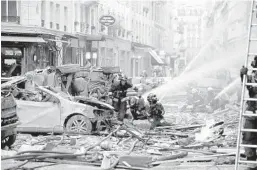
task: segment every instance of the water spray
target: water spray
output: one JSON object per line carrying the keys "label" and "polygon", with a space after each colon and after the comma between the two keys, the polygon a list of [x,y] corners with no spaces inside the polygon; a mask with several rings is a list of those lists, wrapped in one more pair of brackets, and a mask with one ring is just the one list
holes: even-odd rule
{"label": "water spray", "polygon": [[219,98],[223,95],[227,94],[228,92],[232,90],[232,88],[233,88],[240,83],[240,78],[237,78],[227,86],[220,92],[218,93],[214,99],[218,99]]}

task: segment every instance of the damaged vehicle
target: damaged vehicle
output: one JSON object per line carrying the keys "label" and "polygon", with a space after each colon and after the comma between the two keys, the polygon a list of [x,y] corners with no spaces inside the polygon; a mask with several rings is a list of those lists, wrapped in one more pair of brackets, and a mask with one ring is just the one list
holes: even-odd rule
{"label": "damaged vehicle", "polygon": [[57,86],[61,86],[63,92],[67,92],[73,96],[92,96],[99,99],[101,98],[105,98],[116,75],[120,73],[120,67],[105,67],[97,68],[89,69],[91,68],[81,67],[76,64],[69,64],[65,65],[56,67],[49,67],[45,69],[40,70],[36,70],[26,73],[31,75],[31,79],[37,84],[41,86],[49,86],[53,87]]}
{"label": "damaged vehicle", "polygon": [[10,87],[10,83],[8,83],[6,82],[13,80],[9,78],[3,78],[1,82],[1,148],[10,147],[15,142],[17,133],[16,128],[19,123],[19,119],[17,115],[17,106],[14,98],[11,91]]}
{"label": "damaged vehicle", "polygon": [[17,107],[17,113],[20,119],[21,124],[18,126],[17,131],[19,132],[32,133],[50,133],[48,132],[61,133],[63,132],[72,133],[91,134],[93,131],[101,129],[99,126],[112,118],[114,113],[112,106],[107,104],[91,98],[79,97],[73,97],[61,92],[56,91],[56,89],[49,87],[37,86],[34,91],[26,89],[21,89],[26,86],[24,84],[27,82],[26,81],[17,84],[13,84],[12,90],[16,99]]}

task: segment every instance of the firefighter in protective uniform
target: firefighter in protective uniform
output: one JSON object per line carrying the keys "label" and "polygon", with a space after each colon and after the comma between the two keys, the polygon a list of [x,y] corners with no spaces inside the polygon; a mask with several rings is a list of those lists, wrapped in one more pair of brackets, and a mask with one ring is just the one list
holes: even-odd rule
{"label": "firefighter in protective uniform", "polygon": [[[257,145],[257,134],[253,132],[243,132],[243,144],[250,144]],[[244,128],[247,129],[257,129],[257,121],[256,117],[245,117],[244,122]],[[245,147],[245,154],[247,158],[247,160],[252,161],[256,161],[257,157],[256,152],[256,148],[253,148]],[[246,113],[255,114],[257,109],[257,102],[255,101],[247,101]],[[246,75],[246,81],[249,83],[257,83],[257,72],[252,72],[252,75],[247,75],[247,70],[244,71],[243,74]],[[249,93],[249,97],[252,98],[257,98],[257,86],[247,86],[248,91]],[[249,170],[257,169],[257,166],[253,164],[249,164],[248,167]]]}
{"label": "firefighter in protective uniform", "polygon": [[166,126],[171,125],[165,121],[163,116],[165,113],[165,112],[164,108],[162,104],[158,102],[158,100],[155,94],[149,94],[147,98],[147,100],[149,103],[149,112],[148,110],[149,118],[150,118],[149,121],[151,122],[151,126],[150,129],[153,129],[158,126]]}
{"label": "firefighter in protective uniform", "polygon": [[115,109],[118,113],[118,119],[119,121],[123,121],[124,118],[126,113],[127,102],[123,100],[127,97],[127,90],[133,86],[132,83],[131,83],[127,81],[127,77],[124,75],[123,75],[119,77],[119,81],[118,82],[114,82],[111,87],[110,92],[112,93],[113,99],[113,105]]}

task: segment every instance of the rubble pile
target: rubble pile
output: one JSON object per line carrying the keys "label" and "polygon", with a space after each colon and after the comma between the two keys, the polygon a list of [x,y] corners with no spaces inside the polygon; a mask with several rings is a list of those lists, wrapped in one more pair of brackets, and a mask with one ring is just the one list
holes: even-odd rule
{"label": "rubble pile", "polygon": [[[103,133],[99,136],[86,135],[79,135],[73,136],[65,134],[59,135],[39,136],[35,137],[23,134],[18,135],[17,140],[12,149],[7,153],[2,151],[2,160],[15,159],[16,164],[26,160],[30,161],[50,162],[52,163],[99,166],[103,169],[109,169],[113,167],[128,169],[141,169],[148,168],[159,165],[163,163],[169,163],[176,162],[176,165],[185,162],[213,162],[217,164],[232,164],[234,160],[235,150],[230,148],[235,146],[236,138],[236,131],[233,129],[236,123],[236,113],[232,115],[234,111],[228,110],[210,115],[200,113],[170,114],[168,120],[175,120],[173,126],[159,127],[154,130],[150,131],[148,121],[138,120],[132,123],[128,121],[124,124],[119,126],[107,133]],[[221,159],[218,157],[226,157],[226,159]]]}
{"label": "rubble pile", "polygon": [[[148,120],[136,120],[126,119],[123,123],[119,122],[115,124],[106,125],[105,131],[97,130],[97,134],[93,135],[70,134],[65,131],[62,135],[56,135],[52,134],[43,136],[33,136],[25,134],[18,134],[16,141],[11,148],[6,147],[2,152],[2,162],[13,161],[9,164],[7,169],[16,169],[20,167],[24,167],[32,162],[43,162],[59,164],[64,164],[96,166],[106,169],[118,168],[127,169],[146,169],[168,163],[171,163],[177,166],[186,162],[211,162],[215,164],[231,164],[235,161],[237,133],[236,130],[238,118],[238,106],[227,104],[225,108],[220,108],[211,113],[201,112],[182,112],[179,109],[180,105],[184,105],[187,98],[182,94],[175,97],[163,101],[165,109],[165,121],[169,122],[172,126],[164,126],[158,127],[153,130],[149,130],[151,125]],[[83,108],[90,104],[99,107],[99,110],[106,110],[105,104],[99,101],[91,100],[91,97],[81,100],[68,94],[61,94],[62,92],[56,92],[50,87],[37,87],[42,91],[35,91],[15,85],[11,82],[13,95],[16,99],[21,100],[39,102],[51,101],[55,104],[55,98],[62,96],[69,99],[69,107],[78,107],[77,103],[80,103]],[[98,119],[105,120],[107,119],[99,113]],[[21,81],[27,82],[26,78]]]}

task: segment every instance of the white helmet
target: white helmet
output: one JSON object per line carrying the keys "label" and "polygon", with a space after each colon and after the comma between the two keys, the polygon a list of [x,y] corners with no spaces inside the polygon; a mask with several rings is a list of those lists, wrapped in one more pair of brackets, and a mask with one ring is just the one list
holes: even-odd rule
{"label": "white helmet", "polygon": [[213,91],[213,88],[212,87],[208,87],[207,91]]}
{"label": "white helmet", "polygon": [[192,91],[193,95],[195,93],[197,93],[197,89],[193,88]]}

